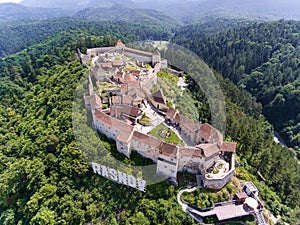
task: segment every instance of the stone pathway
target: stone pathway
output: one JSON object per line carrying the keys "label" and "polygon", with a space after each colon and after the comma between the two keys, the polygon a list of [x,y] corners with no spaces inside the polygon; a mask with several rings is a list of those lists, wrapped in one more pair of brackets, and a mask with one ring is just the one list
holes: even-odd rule
{"label": "stone pathway", "polygon": [[184,192],[188,192],[189,193],[194,192],[197,188],[198,187],[195,187],[191,188],[187,188],[179,191],[179,193],[177,195],[177,200],[179,204],[186,213],[188,206],[188,205],[182,202],[181,197]]}
{"label": "stone pathway", "polygon": [[177,195],[177,200],[181,207],[184,212],[188,212],[193,219],[194,219],[201,224],[202,222],[202,218],[197,216],[197,218],[191,211],[190,213],[190,208],[186,203],[182,202],[181,197],[184,192],[188,192],[189,193],[194,192],[197,188],[198,187],[195,187],[191,188],[187,188],[179,191],[179,193]]}

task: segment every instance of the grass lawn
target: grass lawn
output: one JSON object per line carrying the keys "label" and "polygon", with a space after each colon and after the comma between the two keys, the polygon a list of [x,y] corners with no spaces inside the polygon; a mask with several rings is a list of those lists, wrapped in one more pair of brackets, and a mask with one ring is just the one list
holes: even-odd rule
{"label": "grass lawn", "polygon": [[184,144],[180,138],[176,135],[174,131],[173,131],[169,128],[162,124],[160,124],[152,130],[151,129],[150,134],[168,143],[176,144],[180,144],[180,145],[184,146]]}
{"label": "grass lawn", "polygon": [[123,70],[123,71],[128,72],[134,71],[135,70],[139,70],[140,68],[141,67],[131,65],[127,65]]}
{"label": "grass lawn", "polygon": [[144,123],[151,123],[151,119],[147,116],[144,114],[143,113],[141,120],[140,121]]}

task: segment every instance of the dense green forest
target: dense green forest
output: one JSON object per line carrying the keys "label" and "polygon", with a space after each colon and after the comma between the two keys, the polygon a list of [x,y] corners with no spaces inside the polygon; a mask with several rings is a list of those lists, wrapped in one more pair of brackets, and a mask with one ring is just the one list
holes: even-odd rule
{"label": "dense green forest", "polygon": [[209,16],[216,17],[247,18],[265,20],[277,20],[283,18],[294,19],[298,20],[300,18],[299,13],[299,9],[300,5],[298,0],[290,0],[286,1],[278,0],[246,0],[242,1],[238,0],[188,0],[184,1],[180,0],[103,0],[84,0],[86,1],[78,0],[45,0],[41,1],[37,0],[23,0],[20,4],[24,6],[34,7],[59,8],[75,12],[83,8],[104,7],[110,7],[116,4],[121,4],[133,9],[137,8],[158,10],[183,22],[189,24],[201,21],[203,17]]}
{"label": "dense green forest", "polygon": [[23,0],[20,4],[24,6],[31,7],[41,7],[50,8],[54,9],[59,7],[60,8],[66,10],[71,10],[72,12],[76,12],[83,9],[84,8],[103,7],[107,7],[105,8],[111,7],[117,4],[122,4],[128,6],[132,5],[135,3],[133,1],[129,0],[88,0],[84,1],[80,0],[63,0],[65,1],[59,0],[45,0],[41,2],[42,1],[34,0]]}
{"label": "dense green forest", "polygon": [[[61,18],[57,18],[45,20],[21,20],[4,23],[0,23],[0,57],[5,57],[13,53],[20,51],[33,44],[36,44],[42,41],[46,38],[57,33],[70,30],[79,29],[91,35],[95,35],[99,36],[104,34],[113,35],[116,39],[121,37],[126,41],[147,40],[145,39],[154,40],[161,40],[168,39],[172,32],[172,28],[174,24],[168,25],[165,23],[159,26],[149,24],[146,30],[144,25],[137,21],[133,20],[131,22],[117,21],[113,23],[106,21],[94,21],[72,17],[63,17]],[[86,43],[86,47],[92,47],[90,43]],[[81,48],[83,45],[79,45]]]}
{"label": "dense green forest", "polygon": [[188,25],[180,27],[176,30],[175,36],[179,34],[176,33],[181,33],[182,31],[189,30],[189,32],[192,32],[198,34],[196,35],[202,38],[218,33],[224,32],[230,29],[242,27],[253,24],[258,21],[257,20],[251,19],[235,18],[215,16],[207,15],[192,25]]}
{"label": "dense green forest", "polygon": [[107,8],[101,6],[101,7],[86,8],[76,13],[74,16],[77,17],[86,19],[106,21],[125,21],[130,22],[135,21],[136,23],[143,24],[147,25],[147,27],[163,27],[167,28],[171,27],[175,28],[183,24],[179,21],[161,12],[155,10],[145,9],[132,9],[120,4],[115,5],[115,6]]}
{"label": "dense green forest", "polygon": [[0,21],[5,21],[24,19],[37,19],[37,18],[41,19],[52,18],[62,16],[66,16],[69,14],[68,11],[56,8],[57,9],[52,9],[33,7],[24,7],[24,6],[12,3],[0,3]]}
{"label": "dense green forest", "polygon": [[[0,149],[0,188],[1,192],[0,201],[0,224],[84,224],[88,222],[110,224],[150,224],[150,220],[165,224],[194,224],[191,218],[183,212],[177,203],[173,187],[162,183],[149,188],[146,194],[128,188],[109,181],[93,174],[77,145],[72,130],[72,107],[73,95],[80,78],[85,74],[86,70],[75,57],[78,41],[82,40],[84,45],[91,41],[95,43],[108,45],[115,44],[116,40],[109,36],[105,36],[101,38],[89,37],[77,30],[72,32],[63,32],[37,45],[29,47],[24,51],[9,57],[1,61],[1,103],[0,110],[1,114]],[[105,146],[110,146],[109,141]]]}
{"label": "dense green forest", "polygon": [[[27,46],[25,50],[0,60],[0,96],[1,100],[0,109],[0,224],[85,224],[89,222],[107,224],[196,224],[189,215],[183,212],[176,200],[177,189],[164,183],[149,186],[145,194],[109,181],[93,174],[82,154],[74,137],[72,127],[72,104],[74,92],[80,78],[85,74],[86,70],[80,63],[75,54],[78,47],[83,51],[87,47],[113,45],[119,37],[126,41],[147,38],[152,28],[135,26],[124,23],[114,25],[103,24],[99,30],[99,23],[87,28],[64,31],[51,36],[35,45]],[[281,215],[284,221],[294,224],[299,223],[299,165],[290,152],[273,142],[270,124],[264,120],[260,113],[261,108],[249,94],[241,90],[228,80],[224,80],[220,75],[216,74],[226,96],[227,110],[227,139],[238,142],[237,154],[242,167],[236,175],[242,180],[253,180],[260,190],[262,199],[266,202],[265,207],[269,209],[276,215]],[[203,101],[204,97],[192,79],[189,91],[196,102]],[[199,103],[194,105],[199,109],[199,115],[207,116],[207,106]],[[113,151],[115,147],[106,139],[101,140],[107,148]],[[265,183],[255,176],[258,171],[265,177]]]}
{"label": "dense green forest", "polygon": [[186,27],[177,33],[174,38],[174,42],[183,45],[196,52],[201,58],[224,76],[240,86],[251,92],[263,106],[263,113],[285,140],[288,146],[295,148],[298,152],[298,159],[300,156],[299,152],[300,140],[300,93],[299,89],[300,75],[300,22],[279,20],[281,21],[274,22],[256,23],[252,25],[243,27],[212,35],[204,35],[198,25]]}

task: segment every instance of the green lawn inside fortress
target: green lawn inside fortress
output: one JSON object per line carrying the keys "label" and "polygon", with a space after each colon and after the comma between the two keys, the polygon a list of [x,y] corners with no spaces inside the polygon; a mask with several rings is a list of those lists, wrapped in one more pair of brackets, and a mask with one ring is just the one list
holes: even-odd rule
{"label": "green lawn inside fortress", "polygon": [[176,144],[180,144],[180,145],[184,146],[184,144],[183,142],[177,135],[173,130],[162,124],[160,124],[152,130],[151,129],[150,134],[168,143]]}

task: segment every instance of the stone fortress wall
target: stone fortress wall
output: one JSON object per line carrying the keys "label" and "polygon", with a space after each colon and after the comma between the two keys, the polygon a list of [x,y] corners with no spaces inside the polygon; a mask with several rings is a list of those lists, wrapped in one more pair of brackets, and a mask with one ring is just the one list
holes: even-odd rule
{"label": "stone fortress wall", "polygon": [[[93,92],[91,77],[89,75],[89,96],[85,95],[86,105],[92,111],[94,127],[101,133],[116,141],[118,151],[128,157],[130,157],[131,152],[135,151],[141,155],[154,161],[157,165],[157,173],[170,178],[177,178],[177,172],[184,170],[194,174],[202,174],[204,186],[214,189],[220,189],[230,180],[234,174],[234,156],[236,147],[235,143],[223,141],[223,135],[216,129],[207,123],[203,124],[196,124],[187,117],[183,116],[174,108],[167,107],[163,93],[159,92],[151,94],[149,90],[157,83],[157,72],[161,69],[161,57],[158,51],[151,53],[128,48],[119,40],[115,47],[110,47],[91,49],[87,49],[87,56],[81,53],[81,59],[90,60],[94,57],[114,52],[122,53],[133,58],[138,62],[147,63],[152,63],[153,67],[153,71],[145,78],[137,80],[132,79],[121,85],[119,93],[120,102],[116,103],[121,109],[124,99],[130,97],[129,93],[135,97],[144,95],[144,100],[150,103],[157,112],[164,111],[165,118],[165,123],[177,129],[179,133],[189,140],[194,146],[183,146],[167,143],[157,138],[139,131],[133,125],[114,117],[106,111],[102,110],[102,100],[99,95]],[[230,169],[223,176],[210,178],[206,176],[207,170],[215,165],[220,158],[225,158],[229,159]],[[130,115],[135,108],[132,105],[127,115]],[[108,110],[112,111],[113,107]],[[118,99],[118,96],[113,99]]]}

